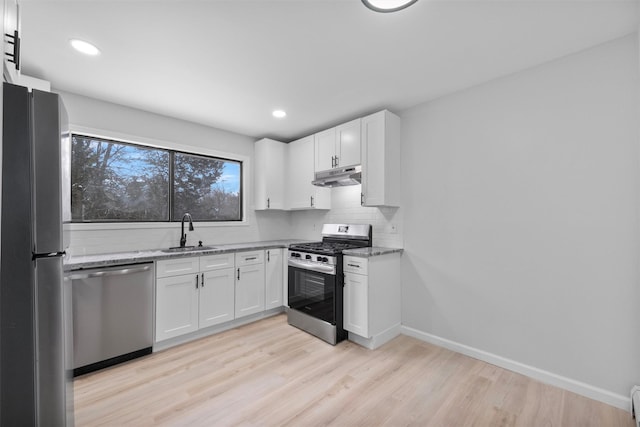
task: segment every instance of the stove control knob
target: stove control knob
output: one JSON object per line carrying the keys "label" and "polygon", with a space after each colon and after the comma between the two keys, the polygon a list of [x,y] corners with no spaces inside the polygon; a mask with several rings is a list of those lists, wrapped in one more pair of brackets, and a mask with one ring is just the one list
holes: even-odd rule
{"label": "stove control knob", "polygon": [[310,260],[312,259],[311,255],[307,255],[306,254],[305,259]]}
{"label": "stove control knob", "polygon": [[323,261],[323,257],[319,256],[318,255],[317,260],[318,262],[322,262]]}
{"label": "stove control knob", "polygon": [[291,252],[291,257],[300,257],[300,254],[298,253],[293,252],[292,254]]}
{"label": "stove control knob", "polygon": [[327,257],[323,257],[322,260],[324,262],[328,262],[328,258]]}

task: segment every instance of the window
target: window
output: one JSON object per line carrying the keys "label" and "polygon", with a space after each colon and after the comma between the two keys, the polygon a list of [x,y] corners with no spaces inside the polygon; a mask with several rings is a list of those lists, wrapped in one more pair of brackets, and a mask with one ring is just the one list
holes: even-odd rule
{"label": "window", "polygon": [[179,221],[184,213],[189,212],[195,221],[240,221],[242,217],[242,163],[238,161],[148,147],[116,141],[73,134],[72,139],[72,222]]}

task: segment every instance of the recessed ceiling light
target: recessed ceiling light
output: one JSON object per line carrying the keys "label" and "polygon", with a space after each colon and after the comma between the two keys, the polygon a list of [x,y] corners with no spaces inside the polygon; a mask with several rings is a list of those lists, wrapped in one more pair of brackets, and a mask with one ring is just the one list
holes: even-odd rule
{"label": "recessed ceiling light", "polygon": [[94,56],[99,55],[100,51],[97,47],[92,44],[82,40],[76,39],[71,39],[70,42],[71,46],[80,52],[89,55]]}
{"label": "recessed ceiling light", "polygon": [[277,118],[282,118],[286,117],[287,113],[283,110],[274,110],[272,113],[273,116]]}
{"label": "recessed ceiling light", "polygon": [[369,8],[377,12],[394,12],[405,8],[411,5],[418,0],[362,0],[363,3]]}

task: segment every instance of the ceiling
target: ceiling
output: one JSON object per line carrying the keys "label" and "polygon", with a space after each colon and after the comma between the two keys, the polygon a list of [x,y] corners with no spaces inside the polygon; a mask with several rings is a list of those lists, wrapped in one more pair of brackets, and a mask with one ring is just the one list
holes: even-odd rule
{"label": "ceiling", "polygon": [[[248,135],[289,141],[380,109],[401,110],[631,33],[638,30],[638,4],[636,0],[423,0],[400,12],[383,15],[369,10],[358,0],[110,0],[20,0],[22,27],[22,73],[50,81],[54,88]],[[84,56],[70,49],[68,40],[75,37],[94,43],[103,52],[97,57]],[[270,113],[278,107],[289,113],[285,119],[274,119]]]}

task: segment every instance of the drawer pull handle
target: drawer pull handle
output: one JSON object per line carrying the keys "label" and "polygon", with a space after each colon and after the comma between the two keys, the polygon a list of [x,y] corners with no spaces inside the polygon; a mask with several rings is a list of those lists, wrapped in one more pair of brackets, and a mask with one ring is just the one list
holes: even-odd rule
{"label": "drawer pull handle", "polygon": [[350,268],[351,267],[360,268],[360,266],[355,264],[349,264],[351,263],[347,264]]}
{"label": "drawer pull handle", "polygon": [[249,257],[244,259],[246,260],[244,261],[248,261],[257,259],[257,257]]}

